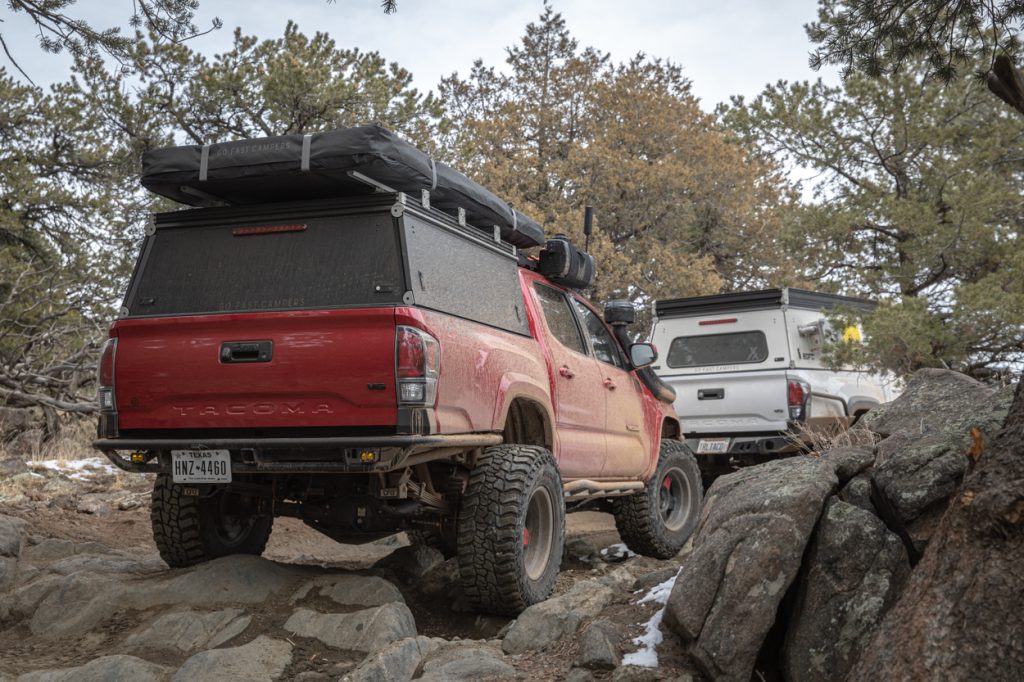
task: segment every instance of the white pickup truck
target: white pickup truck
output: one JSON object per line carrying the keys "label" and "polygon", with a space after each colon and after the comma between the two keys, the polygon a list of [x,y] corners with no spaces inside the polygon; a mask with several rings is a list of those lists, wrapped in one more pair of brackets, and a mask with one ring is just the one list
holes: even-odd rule
{"label": "white pickup truck", "polygon": [[795,450],[790,437],[799,427],[851,422],[873,407],[896,397],[899,392],[895,378],[851,369],[832,370],[821,363],[822,343],[841,336],[850,342],[860,342],[859,327],[833,331],[826,318],[826,312],[838,306],[870,311],[875,305],[868,300],[787,288],[656,301],[654,305],[655,318],[650,340],[665,354],[653,369],[677,394],[675,404],[688,444],[697,455],[705,474],[714,475],[773,458]]}

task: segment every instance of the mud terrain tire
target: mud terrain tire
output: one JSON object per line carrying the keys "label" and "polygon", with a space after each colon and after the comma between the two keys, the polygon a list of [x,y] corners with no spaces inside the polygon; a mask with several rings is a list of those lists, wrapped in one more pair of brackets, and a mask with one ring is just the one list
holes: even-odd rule
{"label": "mud terrain tire", "polygon": [[673,558],[690,537],[699,519],[703,498],[702,476],[695,458],[688,448],[680,441],[664,439],[661,444],[658,466],[653,476],[645,485],[643,492],[630,496],[616,499],[612,507],[618,533],[629,549],[641,555],[661,559]]}
{"label": "mud terrain tire", "polygon": [[162,559],[172,568],[189,566],[232,554],[262,554],[272,529],[273,517],[269,514],[259,512],[257,500],[219,491],[205,497],[185,495],[186,485],[173,483],[169,474],[157,474],[151,501],[151,521],[155,543]]}
{"label": "mud terrain tire", "polygon": [[459,571],[466,596],[477,609],[497,614],[516,615],[529,606],[547,599],[553,591],[560,566],[564,542],[565,512],[562,482],[552,454],[544,448],[524,445],[497,445],[484,450],[471,474],[459,513],[457,539]]}

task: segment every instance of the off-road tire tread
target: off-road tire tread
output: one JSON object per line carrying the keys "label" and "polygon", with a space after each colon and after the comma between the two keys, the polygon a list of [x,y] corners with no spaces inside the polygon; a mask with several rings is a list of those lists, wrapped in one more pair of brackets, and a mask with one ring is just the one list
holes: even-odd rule
{"label": "off-road tire tread", "polygon": [[691,479],[697,487],[698,496],[702,501],[703,493],[702,477],[695,458],[691,451],[680,441],[663,438],[660,448],[659,462],[655,474],[646,482],[643,492],[626,497],[616,498],[613,504],[613,512],[617,530],[622,540],[630,550],[644,556],[660,559],[670,559],[677,555],[681,547],[667,538],[661,525],[657,512],[653,507],[656,498],[655,489],[660,486],[665,462],[669,458],[682,458],[681,467],[691,469]]}
{"label": "off-road tire tread", "polygon": [[154,540],[162,559],[172,568],[192,566],[212,558],[207,556],[200,534],[200,512],[197,497],[184,495],[184,486],[173,483],[170,476],[166,474],[158,474],[154,483],[150,512]]}
{"label": "off-road tire tread", "polygon": [[[223,556],[228,553],[204,542],[203,523],[203,512],[199,497],[184,495],[185,485],[174,484],[169,474],[157,474],[151,499],[150,514],[154,540],[161,557],[171,568],[188,567]],[[247,540],[245,548],[234,549],[235,552],[258,555],[262,554],[268,542],[273,521],[266,528],[255,532]]]}
{"label": "off-road tire tread", "polygon": [[[517,615],[530,605],[546,599],[553,590],[563,550],[565,514],[561,480],[553,455],[543,447],[507,444],[490,447],[484,450],[471,474],[460,508],[457,538],[459,571],[465,595],[478,609],[502,615]],[[553,472],[558,489],[553,496],[555,517],[552,556],[554,575],[540,591],[524,597],[524,592],[530,592],[529,581],[515,555],[517,548],[521,551],[521,535],[518,529],[520,514],[525,514],[526,501],[533,482],[542,476],[545,468]]]}

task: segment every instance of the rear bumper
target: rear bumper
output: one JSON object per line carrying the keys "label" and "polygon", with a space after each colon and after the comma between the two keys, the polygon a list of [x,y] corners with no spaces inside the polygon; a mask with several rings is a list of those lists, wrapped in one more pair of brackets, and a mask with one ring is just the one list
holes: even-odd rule
{"label": "rear bumper", "polygon": [[719,439],[730,438],[729,448],[725,454],[732,455],[767,455],[782,454],[796,449],[792,435],[785,432],[774,432],[767,434],[739,435],[712,434],[702,435],[687,435],[684,443],[699,456],[703,456],[698,451],[699,442],[703,439]]}
{"label": "rear bumper", "polygon": [[[225,449],[231,451],[233,473],[366,473],[392,470],[455,454],[459,451],[495,445],[502,442],[502,435],[495,433],[276,438],[114,438],[94,440],[93,446],[105,454],[112,463],[126,471],[140,473],[164,473],[170,471],[170,450],[184,450]],[[146,461],[134,462],[119,453],[123,451],[143,452]],[[362,461],[360,451],[374,451],[374,462]]]}

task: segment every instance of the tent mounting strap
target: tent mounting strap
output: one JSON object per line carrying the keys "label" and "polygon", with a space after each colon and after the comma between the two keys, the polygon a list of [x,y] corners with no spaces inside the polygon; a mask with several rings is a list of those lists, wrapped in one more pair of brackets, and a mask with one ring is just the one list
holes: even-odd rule
{"label": "tent mounting strap", "polygon": [[203,144],[201,151],[201,155],[199,173],[199,181],[204,183],[207,179],[209,158],[210,144]]}
{"label": "tent mounting strap", "polygon": [[311,142],[312,134],[304,134],[302,142],[301,163],[300,167],[301,171],[310,171]]}

